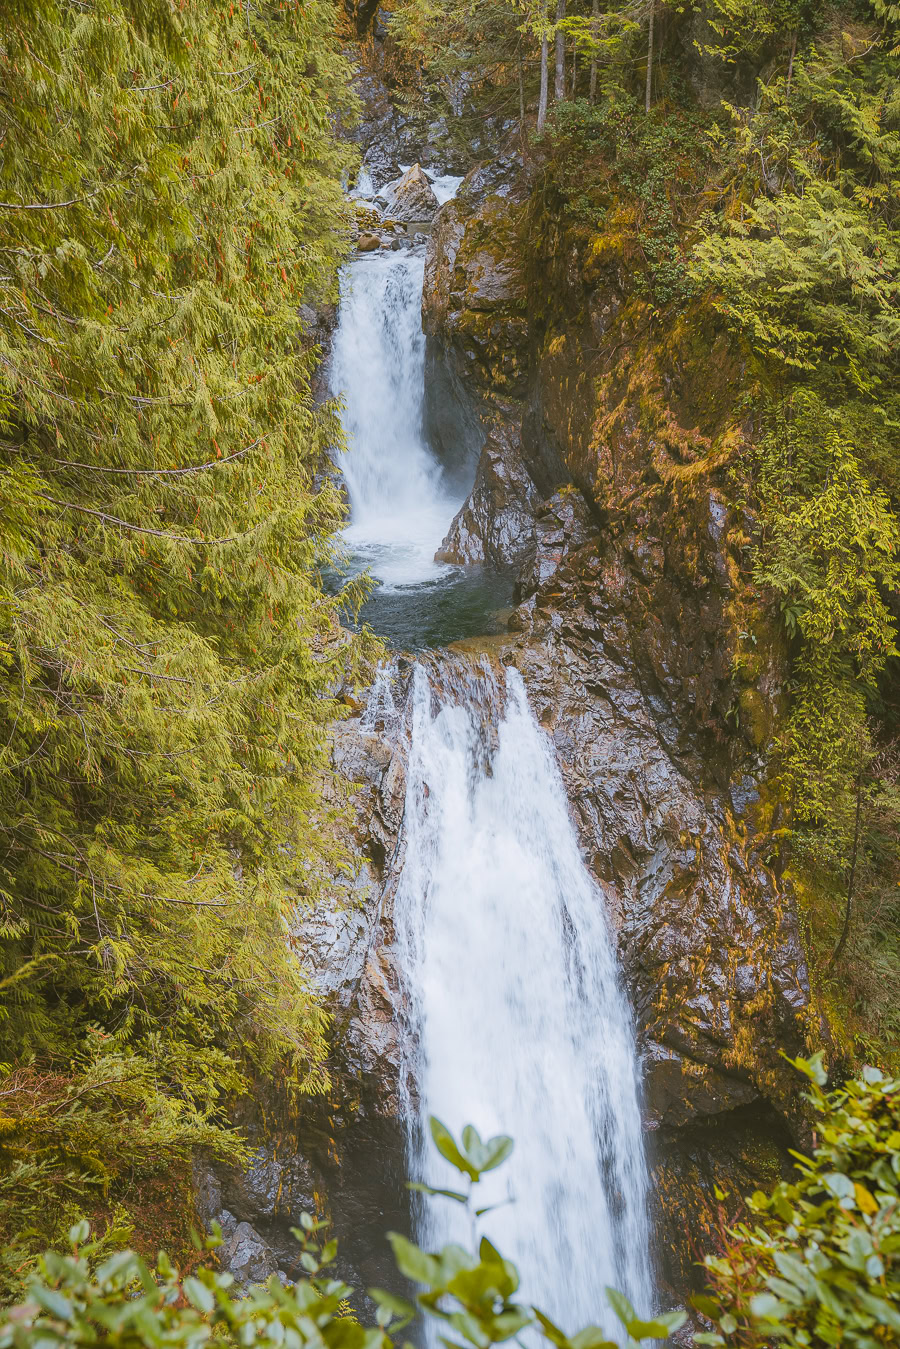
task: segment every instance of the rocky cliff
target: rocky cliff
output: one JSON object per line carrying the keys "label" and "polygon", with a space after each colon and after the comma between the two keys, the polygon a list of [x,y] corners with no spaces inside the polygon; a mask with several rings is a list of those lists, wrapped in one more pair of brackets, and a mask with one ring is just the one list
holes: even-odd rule
{"label": "rocky cliff", "polygon": [[[696,1279],[694,1260],[707,1241],[716,1188],[738,1195],[767,1184],[787,1163],[787,1148],[802,1127],[791,1073],[780,1055],[802,1050],[811,1016],[806,971],[791,898],[779,885],[773,808],[762,785],[763,751],[779,711],[784,656],[770,633],[748,622],[743,520],[731,502],[727,474],[753,424],[734,415],[742,371],[725,339],[701,307],[667,324],[635,290],[615,245],[569,221],[540,166],[503,152],[469,174],[458,196],[438,211],[429,244],[422,314],[428,340],[427,421],[434,445],[452,447],[462,438],[482,444],[476,480],[440,551],[448,560],[508,564],[517,568],[517,602],[506,637],[459,645],[451,659],[489,658],[520,669],[537,716],[554,742],[587,861],[607,898],[644,1062],[645,1118],[653,1169],[661,1283],[678,1299]],[[315,979],[335,1014],[333,1094],[278,1145],[288,1157],[302,1145],[309,1167],[299,1188],[317,1204],[326,1188],[340,1234],[363,1236],[403,1222],[398,1036],[404,1009],[393,954],[392,903],[402,858],[408,664],[401,659],[358,711],[335,736],[335,766],[353,788],[355,874],[342,882],[329,909],[307,917],[298,933]],[[281,1199],[256,1221],[277,1247],[277,1223],[290,1217]],[[365,1166],[375,1148],[389,1178],[375,1194]],[[278,1163],[277,1146],[262,1142],[259,1167]],[[237,1218],[252,1218],[253,1204],[234,1201]]]}
{"label": "rocky cliff", "polygon": [[778,885],[773,813],[760,786],[763,750],[778,712],[784,656],[768,632],[745,632],[747,583],[742,570],[743,520],[730,503],[727,472],[752,426],[734,414],[742,372],[727,342],[701,307],[666,327],[630,285],[628,270],[605,241],[568,222],[539,166],[503,157],[469,175],[456,200],[442,209],[431,238],[423,310],[431,365],[446,367],[479,416],[485,437],[476,484],[443,545],[448,556],[509,561],[519,566],[519,605],[509,621],[516,637],[495,646],[494,657],[521,669],[536,712],[554,741],[587,859],[610,900],[644,1060],[646,1123],[651,1136],[662,1275],[676,1291],[690,1283],[715,1185],[739,1193],[766,1183],[784,1164],[791,1129],[798,1121],[793,1082],[780,1054],[802,1050],[810,1014],[806,968],[791,898]]}

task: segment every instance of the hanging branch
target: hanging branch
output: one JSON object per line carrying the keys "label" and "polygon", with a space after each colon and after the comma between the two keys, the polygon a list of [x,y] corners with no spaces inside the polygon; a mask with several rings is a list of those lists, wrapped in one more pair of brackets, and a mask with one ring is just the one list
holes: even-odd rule
{"label": "hanging branch", "polygon": [[825,973],[829,974],[843,953],[848,937],[852,912],[862,816],[863,780],[864,757],[861,753],[857,774],[855,816],[849,875],[842,930],[837,944],[825,968]]}
{"label": "hanging branch", "polygon": [[649,114],[651,104],[654,27],[655,0],[650,0],[648,31],[648,47],[646,81],[645,98],[645,112]]}

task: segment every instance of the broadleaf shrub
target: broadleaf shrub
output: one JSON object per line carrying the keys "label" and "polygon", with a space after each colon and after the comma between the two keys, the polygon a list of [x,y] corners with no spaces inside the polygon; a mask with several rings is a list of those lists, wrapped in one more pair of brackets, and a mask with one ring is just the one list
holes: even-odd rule
{"label": "broadleaf shrub", "polygon": [[718,1330],[697,1337],[699,1344],[748,1346],[757,1349],[774,1342],[789,1346],[837,1345],[867,1349],[900,1342],[900,1082],[871,1067],[835,1091],[825,1092],[821,1054],[795,1064],[811,1078],[809,1101],[818,1117],[817,1145],[811,1159],[797,1154],[799,1177],[779,1183],[769,1196],[757,1191],[747,1202],[757,1221],[732,1228],[722,1253],[705,1257],[711,1296],[696,1299],[697,1309],[717,1322]]}

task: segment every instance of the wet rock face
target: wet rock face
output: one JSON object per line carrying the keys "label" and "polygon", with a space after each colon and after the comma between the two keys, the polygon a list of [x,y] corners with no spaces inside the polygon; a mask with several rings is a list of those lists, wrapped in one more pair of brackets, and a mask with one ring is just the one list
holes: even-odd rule
{"label": "wet rock face", "polygon": [[508,426],[501,422],[490,433],[480,456],[474,485],[467,500],[454,519],[436,555],[437,559],[454,563],[473,563],[488,562],[496,565],[519,564],[535,547],[535,513],[541,497],[517,451],[516,439]]}
{"label": "wet rock face", "polygon": [[455,199],[445,204],[437,214],[428,248],[423,296],[423,326],[435,360],[437,354],[477,398],[488,397],[494,406],[498,397],[521,395],[525,390],[524,376],[527,357],[528,331],[521,240],[525,194],[516,160],[502,157],[488,168],[477,169],[468,175]]}
{"label": "wet rock face", "polygon": [[438,210],[439,204],[429,181],[417,162],[405,172],[399,179],[385,187],[376,199],[376,203],[382,207],[389,218],[402,223],[430,222]]}
{"label": "wet rock face", "polygon": [[[535,713],[553,740],[586,857],[610,904],[644,1064],[645,1119],[651,1143],[663,1276],[680,1295],[697,1277],[684,1219],[712,1201],[716,1184],[740,1194],[769,1183],[787,1158],[788,1126],[797,1120],[797,1088],[779,1053],[803,1050],[810,992],[791,896],[782,891],[769,865],[773,850],[756,783],[778,704],[784,662],[776,643],[764,641],[738,672],[735,631],[741,624],[741,520],[731,505],[723,472],[743,434],[728,420],[741,373],[720,334],[703,313],[670,333],[656,334],[646,304],[629,293],[628,273],[617,261],[598,260],[581,236],[549,217],[524,227],[527,187],[515,168],[470,174],[461,193],[436,219],[428,256],[423,313],[430,349],[474,399],[489,437],[474,488],[445,541],[458,560],[489,556],[508,519],[514,520],[519,604],[509,622],[515,636],[499,658],[521,669]],[[504,427],[500,452],[493,442],[496,425]]]}
{"label": "wet rock face", "polygon": [[310,977],[334,1016],[334,1069],[338,1084],[352,1083],[353,1096],[365,1113],[393,1118],[399,1113],[400,1058],[398,1016],[399,982],[393,955],[393,899],[399,872],[397,851],[405,798],[405,731],[385,687],[377,684],[359,715],[335,727],[332,762],[343,781],[352,785],[350,847],[353,870],[345,885],[335,885],[328,898],[298,921],[295,932]]}
{"label": "wet rock face", "polygon": [[[697,1283],[695,1240],[705,1241],[717,1185],[739,1196],[765,1186],[788,1163],[789,1123],[797,1117],[797,1087],[779,1052],[803,1053],[809,986],[793,908],[766,864],[767,839],[754,833],[752,808],[736,809],[731,794],[695,777],[669,752],[669,729],[636,670],[627,616],[618,606],[614,562],[596,538],[560,558],[544,555],[548,575],[517,611],[518,640],[498,655],[523,673],[532,707],[554,744],[586,861],[602,886],[614,924],[643,1064],[644,1117],[652,1166],[656,1237],[662,1278],[675,1298]],[[543,563],[538,553],[529,580],[537,578]]]}
{"label": "wet rock face", "polygon": [[644,1053],[646,1113],[650,1128],[677,1128],[696,1118],[726,1113],[764,1096],[790,1109],[790,1073],[783,1070],[778,1050],[799,1051],[803,1041],[803,1016],[808,1000],[807,977],[791,903],[779,890],[765,860],[766,837],[756,838],[751,815],[738,813],[729,795],[694,779],[671,755],[652,703],[636,678],[627,623],[606,590],[609,562],[596,542],[569,556],[529,601],[521,641],[504,656],[521,670],[537,715],[553,740],[586,856],[608,898],[619,931],[619,946]]}

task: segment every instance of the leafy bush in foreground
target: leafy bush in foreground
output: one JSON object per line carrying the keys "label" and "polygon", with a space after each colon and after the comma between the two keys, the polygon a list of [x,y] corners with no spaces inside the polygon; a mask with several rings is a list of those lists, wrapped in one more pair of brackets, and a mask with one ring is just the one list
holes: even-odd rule
{"label": "leafy bush in foreground", "polygon": [[[297,1349],[393,1349],[389,1328],[399,1331],[416,1315],[416,1305],[385,1291],[370,1290],[378,1306],[375,1327],[363,1327],[345,1308],[351,1288],[327,1272],[338,1250],[334,1240],[320,1247],[315,1240],[322,1225],[304,1214],[303,1229],[295,1232],[305,1247],[300,1260],[310,1276],[287,1288],[274,1276],[242,1297],[230,1274],[203,1268],[183,1279],[163,1253],[154,1272],[134,1251],[117,1251],[92,1272],[88,1223],[78,1224],[71,1229],[72,1254],[48,1252],[41,1261],[40,1276],[33,1279],[28,1300],[0,1318],[0,1349],[39,1349],[100,1343],[130,1349],[196,1349],[212,1338],[226,1344]],[[418,1308],[441,1321],[445,1345],[482,1349],[512,1339],[531,1326],[557,1349],[618,1349],[600,1328],[590,1325],[570,1338],[534,1307],[514,1301],[519,1284],[516,1268],[484,1237],[476,1254],[452,1243],[431,1254],[397,1234],[390,1234],[399,1269],[426,1287],[417,1297]],[[483,1142],[470,1125],[459,1143],[434,1119],[431,1128],[438,1149],[473,1183],[508,1157],[512,1141],[502,1136]],[[661,1338],[684,1322],[684,1313],[668,1313],[652,1321],[639,1321],[625,1298],[608,1289],[610,1301],[632,1340]]]}
{"label": "leafy bush in foreground", "polygon": [[[276,1276],[242,1297],[229,1273],[203,1268],[182,1279],[163,1253],[154,1272],[132,1251],[115,1252],[94,1270],[98,1252],[85,1222],[71,1228],[72,1254],[46,1253],[25,1303],[0,1315],[0,1349],[41,1349],[102,1343],[120,1349],[197,1349],[210,1339],[247,1348],[272,1345],[292,1349],[393,1349],[393,1337],[420,1312],[441,1322],[440,1339],[447,1349],[489,1349],[529,1331],[557,1349],[617,1349],[604,1330],[592,1324],[569,1336],[532,1305],[517,1301],[518,1270],[483,1236],[475,1253],[453,1243],[430,1253],[398,1234],[389,1234],[399,1270],[423,1288],[412,1302],[381,1289],[368,1290],[377,1305],[376,1326],[364,1327],[346,1309],[350,1288],[327,1272],[336,1255],[337,1243],[316,1244],[323,1224],[303,1215],[301,1262],[309,1275],[292,1287],[283,1287]],[[900,1340],[900,1080],[889,1080],[875,1069],[827,1095],[821,1055],[795,1065],[811,1079],[810,1103],[821,1117],[819,1141],[811,1159],[797,1154],[799,1179],[778,1184],[769,1196],[756,1192],[748,1202],[759,1222],[733,1228],[720,1255],[706,1257],[711,1293],[694,1299],[698,1310],[719,1328],[696,1336],[696,1343],[717,1346],[851,1346],[855,1349],[879,1349]],[[434,1118],[431,1131],[438,1150],[465,1178],[466,1194],[414,1186],[469,1207],[473,1185],[509,1155],[513,1142],[502,1135],[484,1142],[470,1125],[458,1141]],[[650,1321],[640,1320],[623,1295],[607,1288],[607,1296],[630,1342],[664,1338],[686,1322],[684,1312],[663,1313]]]}
{"label": "leafy bush in foreground", "polygon": [[731,1231],[723,1254],[705,1258],[713,1296],[695,1299],[698,1309],[718,1323],[719,1331],[697,1337],[698,1342],[713,1345],[761,1346],[776,1343],[789,1346],[838,1345],[866,1349],[900,1342],[900,1079],[888,1079],[875,1068],[866,1068],[861,1077],[828,1094],[823,1091],[826,1080],[821,1054],[808,1061],[798,1060],[794,1064],[812,1080],[808,1100],[821,1118],[812,1159],[797,1155],[799,1178],[779,1183],[769,1196],[756,1192],[747,1202],[758,1221],[752,1226],[743,1222]]}

